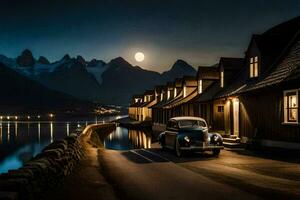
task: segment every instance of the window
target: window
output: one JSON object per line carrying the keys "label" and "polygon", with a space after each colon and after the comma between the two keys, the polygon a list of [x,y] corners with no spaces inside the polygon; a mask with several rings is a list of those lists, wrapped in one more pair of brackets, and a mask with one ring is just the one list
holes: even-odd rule
{"label": "window", "polygon": [[175,86],[174,91],[174,97],[178,96],[177,95],[177,88]]}
{"label": "window", "polygon": [[183,97],[186,97],[187,93],[186,95],[187,90],[186,92],[186,86],[184,86],[183,89]]}
{"label": "window", "polygon": [[198,93],[201,94],[202,92],[202,79],[198,80]]}
{"label": "window", "polygon": [[285,91],[284,94],[284,122],[291,123],[298,123],[298,90],[291,90],[289,91]]}
{"label": "window", "polygon": [[167,93],[167,99],[171,98],[170,97],[170,90],[168,90]]}
{"label": "window", "polygon": [[196,120],[183,120],[179,121],[179,127],[182,128],[200,127],[198,126],[202,127],[206,127],[206,123],[202,121]]}
{"label": "window", "polygon": [[168,121],[167,128],[170,129],[178,129],[178,125],[176,121]]}
{"label": "window", "polygon": [[258,77],[258,56],[254,56],[256,57],[250,57],[250,78],[257,77]]}
{"label": "window", "polygon": [[222,87],[223,89],[224,85],[224,72],[223,69],[220,73],[220,87]]}
{"label": "window", "polygon": [[224,111],[224,106],[218,106],[218,111],[219,113],[223,113]]}

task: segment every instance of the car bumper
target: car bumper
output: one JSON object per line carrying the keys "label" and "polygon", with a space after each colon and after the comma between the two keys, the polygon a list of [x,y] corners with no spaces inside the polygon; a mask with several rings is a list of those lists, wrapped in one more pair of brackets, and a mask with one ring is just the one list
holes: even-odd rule
{"label": "car bumper", "polygon": [[209,151],[215,149],[224,149],[224,146],[218,146],[210,145],[208,146],[194,146],[184,147],[180,147],[180,150],[187,151]]}

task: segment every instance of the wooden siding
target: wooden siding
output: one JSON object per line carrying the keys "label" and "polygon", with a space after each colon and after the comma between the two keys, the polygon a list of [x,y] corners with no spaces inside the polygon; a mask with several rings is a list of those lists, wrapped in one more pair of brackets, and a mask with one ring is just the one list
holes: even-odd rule
{"label": "wooden siding", "polygon": [[224,106],[224,100],[222,99],[218,100],[214,100],[213,105],[213,121],[212,128],[217,131],[224,131],[224,112],[218,112],[218,106]]}
{"label": "wooden siding", "polygon": [[292,142],[300,142],[300,125],[291,125],[283,124],[283,90],[279,88],[274,88],[274,90],[269,90],[265,89],[258,92],[248,93],[240,96],[240,136],[243,137],[262,139],[274,140]]}

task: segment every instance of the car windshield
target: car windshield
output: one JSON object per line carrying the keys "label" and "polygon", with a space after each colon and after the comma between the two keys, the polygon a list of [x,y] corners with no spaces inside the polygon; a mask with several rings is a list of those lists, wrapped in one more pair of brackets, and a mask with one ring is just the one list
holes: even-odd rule
{"label": "car windshield", "polygon": [[195,127],[206,127],[206,125],[203,121],[197,120],[183,120],[179,121],[179,124],[180,128],[184,128]]}

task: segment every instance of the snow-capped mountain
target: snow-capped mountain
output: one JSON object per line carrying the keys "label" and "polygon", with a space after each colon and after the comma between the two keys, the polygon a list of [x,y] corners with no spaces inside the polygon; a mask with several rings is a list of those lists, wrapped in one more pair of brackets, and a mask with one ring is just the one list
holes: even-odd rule
{"label": "snow-capped mountain", "polygon": [[36,60],[29,50],[25,50],[16,58],[9,58],[3,55],[0,55],[0,62],[14,70],[20,74],[38,82],[49,88],[71,95],[80,99],[92,101],[98,101],[107,104],[114,104],[127,105],[130,101],[131,95],[141,93],[147,89],[151,89],[156,85],[160,85],[179,77],[186,75],[196,75],[196,70],[186,62],[179,60],[172,66],[170,70],[161,74],[153,71],[145,70],[137,66],[133,66],[124,59],[120,57],[113,59],[107,63],[101,60],[93,59],[90,61],[86,61],[81,55],[74,58],[67,54],[59,60],[51,63],[46,57],[41,56]]}

